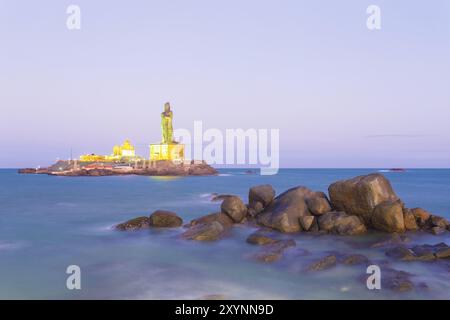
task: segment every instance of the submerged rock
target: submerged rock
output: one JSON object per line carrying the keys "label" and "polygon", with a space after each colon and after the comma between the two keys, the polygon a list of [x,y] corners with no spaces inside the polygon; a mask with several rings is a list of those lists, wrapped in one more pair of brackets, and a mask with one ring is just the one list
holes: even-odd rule
{"label": "submerged rock", "polygon": [[213,241],[217,240],[223,236],[225,229],[222,224],[214,220],[213,222],[202,224],[195,225],[190,228],[181,235],[184,239],[200,241]]}
{"label": "submerged rock", "polygon": [[234,222],[238,223],[242,221],[245,217],[247,213],[247,208],[246,206],[240,198],[236,196],[230,196],[232,197],[228,197],[222,202],[221,207],[221,211],[229,216]]}
{"label": "submerged rock", "polygon": [[386,252],[386,255],[393,258],[404,261],[433,261],[439,259],[445,259],[450,258],[450,248],[447,244],[443,243],[438,244],[434,245],[423,244],[425,245],[417,245],[409,249],[403,246],[398,246],[391,249]]}
{"label": "submerged rock", "polygon": [[395,201],[386,201],[379,204],[375,207],[371,216],[371,224],[374,228],[378,230],[392,233],[395,232],[400,232],[400,233],[405,231],[405,225],[403,215],[403,205],[399,199]]}
{"label": "submerged rock", "polygon": [[343,212],[330,212],[323,215],[318,218],[319,229],[332,233],[343,235],[356,235],[365,233],[367,230],[365,226],[361,220],[358,216],[351,216]]}
{"label": "submerged rock", "polygon": [[340,263],[341,262],[345,265],[350,265],[369,264],[369,259],[365,256],[361,254],[349,254],[351,255],[346,255],[340,259]]}
{"label": "submerged rock", "polygon": [[329,255],[327,256],[322,258],[316,261],[309,265],[306,269],[308,271],[320,271],[332,268],[332,267],[336,266],[337,262],[337,257],[334,255]]}
{"label": "submerged rock", "polygon": [[280,240],[272,238],[264,232],[259,231],[255,231],[257,232],[251,234],[247,239],[246,242],[251,244],[260,245],[264,245],[273,244],[279,242]]}
{"label": "submerged rock", "polygon": [[408,243],[411,240],[406,236],[407,235],[394,233],[386,240],[379,241],[374,243],[370,246],[371,248],[384,247]]}
{"label": "submerged rock", "polygon": [[356,215],[362,217],[366,223],[370,223],[372,213],[376,206],[385,201],[394,201],[399,199],[395,193],[390,183],[383,175],[377,173],[357,177],[347,180],[338,181],[330,185],[328,189],[331,203],[334,209],[348,213],[350,215]]}
{"label": "submerged rock", "polygon": [[254,255],[254,258],[259,261],[267,263],[278,261],[283,255],[284,251],[289,248],[292,247],[296,246],[296,242],[295,241],[291,239],[292,240],[279,240],[275,242],[270,244],[264,245],[262,251]]}
{"label": "submerged rock", "polygon": [[177,216],[177,214],[173,212],[161,210],[157,210],[151,214],[149,218],[150,224],[151,227],[170,228],[179,227],[182,225],[183,221],[181,217]]}
{"label": "submerged rock", "polygon": [[400,260],[405,261],[411,261],[416,260],[416,258],[413,252],[409,249],[403,246],[398,246],[388,250],[385,254],[389,257]]}
{"label": "submerged rock", "polygon": [[401,292],[412,291],[415,287],[414,283],[410,280],[411,275],[410,273],[403,271],[396,270],[391,268],[383,268],[382,271],[381,282],[382,288],[386,288],[394,291]]}
{"label": "submerged rock", "polygon": [[196,219],[191,220],[188,227],[200,224],[210,223],[216,221],[220,223],[221,223],[224,228],[228,228],[232,226],[234,222],[228,215],[222,212],[217,212],[219,213],[212,213],[201,217]]}
{"label": "submerged rock", "polygon": [[148,229],[150,226],[150,219],[145,216],[141,216],[143,217],[139,217],[132,219],[131,219],[123,223],[119,224],[115,227],[117,230],[124,231],[133,231],[143,229]]}

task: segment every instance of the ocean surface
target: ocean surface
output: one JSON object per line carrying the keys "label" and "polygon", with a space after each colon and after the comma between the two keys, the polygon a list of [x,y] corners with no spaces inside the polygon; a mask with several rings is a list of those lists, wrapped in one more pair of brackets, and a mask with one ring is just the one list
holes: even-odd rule
{"label": "ocean surface", "polygon": [[[246,237],[257,229],[243,226],[234,227],[228,238],[212,243],[201,243],[180,239],[183,228],[171,230],[146,230],[135,232],[120,232],[111,228],[116,224],[138,216],[147,215],[158,209],[174,210],[186,221],[220,210],[220,202],[211,202],[212,193],[239,195],[246,200],[249,187],[265,183],[272,184],[278,193],[295,186],[304,185],[312,189],[326,192],[328,185],[337,180],[378,171],[377,169],[338,170],[330,169],[283,169],[275,176],[248,175],[244,169],[222,169],[219,176],[170,178],[133,176],[107,177],[58,177],[43,175],[18,175],[15,170],[0,170],[0,298],[37,299],[57,298],[62,299],[199,299],[213,297],[232,299],[414,299],[450,299],[450,270],[436,263],[391,261],[385,256],[383,248],[370,248],[364,244],[373,240],[384,239],[387,235],[373,234],[359,237],[315,236],[300,234],[285,236],[296,240],[297,246],[286,251],[282,259],[272,264],[266,264],[256,261],[251,257],[261,249],[246,243]],[[422,207],[436,214],[450,218],[450,170],[411,170],[404,172],[383,172],[408,207]],[[426,288],[421,287],[409,292],[400,293],[384,288],[380,290],[368,290],[365,282],[366,266],[337,266],[331,269],[314,273],[304,272],[305,266],[330,251],[364,254],[373,261],[389,261],[390,267],[410,272],[414,283],[426,283]],[[67,290],[66,285],[66,267],[77,264],[81,269],[81,290]],[[450,232],[440,236],[424,234],[410,235],[411,243],[450,243]]]}

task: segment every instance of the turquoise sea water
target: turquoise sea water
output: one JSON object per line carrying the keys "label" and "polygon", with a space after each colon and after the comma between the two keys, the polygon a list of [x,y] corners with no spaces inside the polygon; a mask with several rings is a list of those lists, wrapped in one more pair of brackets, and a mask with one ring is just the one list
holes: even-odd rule
{"label": "turquoise sea water", "polygon": [[[365,266],[338,266],[332,269],[312,274],[302,271],[307,264],[329,251],[366,254],[373,261],[386,260],[383,249],[367,249],[361,242],[385,237],[379,234],[372,234],[362,237],[313,236],[305,234],[292,235],[298,244],[296,248],[288,249],[281,260],[272,264],[264,264],[253,260],[252,256],[260,249],[245,242],[246,237],[256,229],[242,226],[235,227],[228,238],[212,243],[199,243],[179,239],[182,228],[171,230],[147,230],[136,232],[119,232],[112,229],[113,225],[137,216],[146,215],[157,209],[174,210],[186,221],[218,210],[220,203],[210,201],[211,193],[237,194],[246,199],[249,187],[264,183],[271,183],[279,193],[293,186],[304,185],[316,190],[326,191],[329,184],[337,180],[377,171],[373,169],[342,170],[300,169],[284,169],[274,176],[249,175],[238,169],[228,170],[222,169],[219,176],[210,177],[163,178],[134,176],[112,177],[55,177],[43,175],[18,175],[15,170],[0,170],[0,298],[59,298],[63,299],[82,298],[196,299],[212,295],[233,299],[317,299],[339,298],[348,299],[413,298],[450,299],[450,270],[435,263],[413,262],[407,263],[389,262],[392,267],[410,272],[414,283],[426,283],[428,288],[405,293],[397,293],[386,289],[370,291],[365,287]],[[400,173],[384,173],[390,180],[397,193],[409,207],[421,207],[450,219],[450,170],[417,170]],[[74,264],[80,266],[82,275],[82,289],[69,291],[66,287],[66,267]],[[424,235],[411,235],[412,243],[450,243],[450,234],[440,236]]]}

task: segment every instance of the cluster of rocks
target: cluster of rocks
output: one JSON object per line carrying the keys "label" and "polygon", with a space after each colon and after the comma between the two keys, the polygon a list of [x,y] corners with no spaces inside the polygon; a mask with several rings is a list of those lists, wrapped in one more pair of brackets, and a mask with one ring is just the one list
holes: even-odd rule
{"label": "cluster of rocks", "polygon": [[257,215],[258,223],[282,232],[318,231],[343,235],[355,235],[364,233],[370,229],[392,233],[400,233],[406,231],[424,230],[436,234],[442,233],[449,229],[450,224],[445,218],[433,215],[420,208],[408,209],[394,191],[389,181],[382,174],[370,174],[336,182],[329,186],[329,200],[323,192],[315,192],[303,187],[299,187],[288,190],[277,197]]}
{"label": "cluster of rocks", "polygon": [[[289,248],[297,247],[294,239],[286,239],[288,233],[308,232],[313,234],[360,235],[372,230],[390,233],[391,239],[373,244],[372,248],[387,247],[386,256],[394,260],[411,261],[434,261],[450,258],[450,247],[443,243],[435,245],[417,245],[411,248],[406,247],[407,237],[403,232],[420,230],[435,234],[443,233],[450,229],[450,224],[445,218],[432,214],[421,208],[408,209],[394,191],[389,181],[382,174],[370,174],[336,182],[328,187],[329,198],[325,193],[313,191],[303,186],[292,188],[276,196],[274,188],[270,185],[258,185],[249,189],[247,204],[238,196],[227,194],[214,194],[211,201],[222,201],[220,211],[196,218],[184,225],[185,230],[181,234],[182,239],[201,241],[213,241],[223,238],[232,227],[238,223],[260,228],[247,238],[247,243],[261,248],[252,258],[267,263],[278,261]],[[173,212],[158,210],[150,215],[133,219],[116,226],[117,230],[137,230],[147,228],[174,228],[183,226],[183,220]],[[329,269],[338,265],[368,265],[372,263],[362,254],[343,254],[329,251],[326,255],[304,267],[303,271],[314,272]],[[396,270],[386,265],[383,268],[382,286],[397,291],[407,291],[415,288],[415,284],[411,280],[411,273]],[[310,253],[304,249],[305,256]]]}
{"label": "cluster of rocks", "polygon": [[435,234],[443,233],[450,229],[450,224],[445,218],[434,215],[421,208],[408,209],[395,193],[389,181],[382,174],[370,174],[346,180],[337,181],[328,187],[329,199],[325,193],[313,191],[303,186],[292,188],[277,196],[274,188],[270,185],[261,185],[250,188],[248,195],[248,205],[240,197],[232,195],[215,195],[214,200],[222,200],[220,212],[210,214],[193,220],[186,226],[188,230],[184,232],[182,236],[187,239],[208,241],[220,239],[233,224],[250,223],[269,228],[284,233],[305,232],[328,233],[342,235],[357,235],[365,233],[370,229],[391,233],[401,233],[407,231],[423,230]]}

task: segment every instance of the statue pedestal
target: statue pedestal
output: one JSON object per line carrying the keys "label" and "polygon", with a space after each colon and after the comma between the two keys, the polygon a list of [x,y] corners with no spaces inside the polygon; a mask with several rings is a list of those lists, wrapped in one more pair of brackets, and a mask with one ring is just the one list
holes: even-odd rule
{"label": "statue pedestal", "polygon": [[150,144],[150,161],[169,160],[175,162],[180,162],[181,164],[184,160],[184,144]]}

